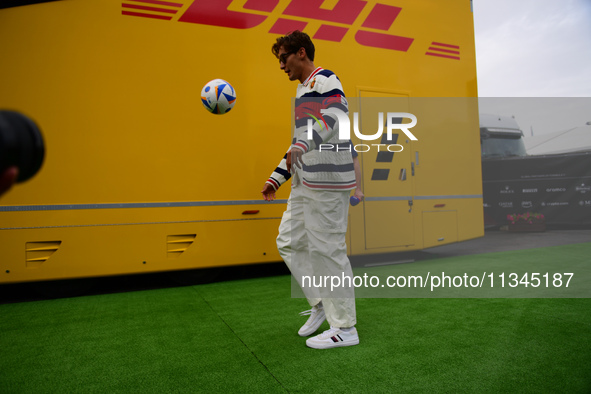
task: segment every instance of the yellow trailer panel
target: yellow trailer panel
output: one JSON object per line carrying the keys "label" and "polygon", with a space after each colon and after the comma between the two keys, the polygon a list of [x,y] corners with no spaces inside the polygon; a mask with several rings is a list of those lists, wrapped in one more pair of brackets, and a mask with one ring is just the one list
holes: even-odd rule
{"label": "yellow trailer panel", "polygon": [[[296,86],[287,80],[269,49],[277,36],[299,28],[311,35],[317,47],[316,64],[334,70],[342,81],[347,97],[356,100],[393,98],[402,112],[414,113],[420,121],[415,128],[419,141],[399,140],[404,149],[388,161],[378,161],[377,151],[360,153],[366,201],[350,210],[349,250],[353,255],[414,250],[483,236],[473,17],[469,0],[438,1],[292,0],[77,0],[57,1],[0,9],[0,46],[4,49],[0,68],[0,109],[18,110],[36,120],[44,133],[47,157],[39,173],[0,198],[0,283],[112,275],[279,261],[274,241],[290,186],[280,189],[276,204],[265,203],[259,194],[263,184],[289,145],[290,102]],[[229,81],[238,93],[235,107],[228,115],[212,115],[203,109],[199,98],[202,85],[216,77]],[[369,105],[370,114],[364,115],[364,101],[359,100],[362,128],[375,129],[371,113],[381,104]]]}

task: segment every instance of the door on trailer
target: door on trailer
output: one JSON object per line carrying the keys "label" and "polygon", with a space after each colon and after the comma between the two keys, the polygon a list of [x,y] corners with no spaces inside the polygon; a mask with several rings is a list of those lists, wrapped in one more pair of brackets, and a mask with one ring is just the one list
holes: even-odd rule
{"label": "door on trailer", "polygon": [[[375,134],[379,127],[379,113],[383,113],[384,124],[382,138],[374,141],[361,141],[355,137],[357,146],[362,167],[363,190],[366,197],[363,206],[364,212],[365,250],[379,252],[378,249],[414,245],[413,197],[413,181],[414,183],[411,140],[400,130],[393,130],[391,141],[387,137],[387,114],[393,112],[409,112],[408,96],[384,91],[359,90],[359,125],[361,133],[367,135]],[[397,123],[407,123],[410,119],[398,119]]]}

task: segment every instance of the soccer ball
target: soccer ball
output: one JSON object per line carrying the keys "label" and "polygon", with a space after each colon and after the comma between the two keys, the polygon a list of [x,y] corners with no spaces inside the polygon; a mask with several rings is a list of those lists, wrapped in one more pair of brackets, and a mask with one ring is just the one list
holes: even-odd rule
{"label": "soccer ball", "polygon": [[215,79],[205,84],[201,92],[201,99],[204,106],[208,111],[214,114],[224,114],[230,111],[234,106],[236,99],[236,93],[234,89],[227,81],[220,79]]}

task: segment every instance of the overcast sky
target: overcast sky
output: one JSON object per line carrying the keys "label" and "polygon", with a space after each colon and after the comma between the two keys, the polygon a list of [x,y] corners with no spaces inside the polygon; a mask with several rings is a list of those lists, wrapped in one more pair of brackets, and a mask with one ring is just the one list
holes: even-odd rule
{"label": "overcast sky", "polygon": [[474,9],[479,96],[488,97],[521,97],[566,96],[591,97],[591,0],[473,0]]}
{"label": "overcast sky", "polygon": [[[591,120],[591,0],[473,0],[475,25],[478,87],[479,97],[514,98],[534,97],[538,99],[485,99],[481,104],[481,112],[491,112],[503,115],[514,114],[527,137],[533,127],[536,134],[544,134],[582,125]],[[578,97],[570,101],[556,97]],[[544,120],[554,113],[554,121]]]}

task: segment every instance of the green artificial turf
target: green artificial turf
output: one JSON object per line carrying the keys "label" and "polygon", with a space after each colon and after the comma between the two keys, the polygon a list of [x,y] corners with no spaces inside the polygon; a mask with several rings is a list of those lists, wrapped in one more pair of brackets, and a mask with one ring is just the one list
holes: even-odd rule
{"label": "green artificial turf", "polygon": [[[73,393],[262,392],[326,393],[337,392],[591,392],[591,298],[359,298],[357,302],[359,346],[327,350],[308,349],[297,331],[304,320],[297,313],[307,307],[304,300],[291,297],[289,275],[191,286],[0,305],[0,393]],[[591,243],[531,250],[540,263],[558,253],[562,256],[591,256]],[[505,252],[468,257],[476,264],[509,259],[523,252]],[[466,264],[466,257],[446,259]]]}

